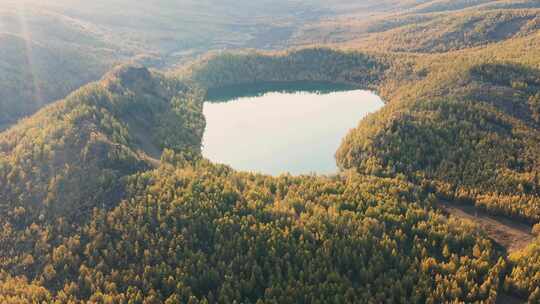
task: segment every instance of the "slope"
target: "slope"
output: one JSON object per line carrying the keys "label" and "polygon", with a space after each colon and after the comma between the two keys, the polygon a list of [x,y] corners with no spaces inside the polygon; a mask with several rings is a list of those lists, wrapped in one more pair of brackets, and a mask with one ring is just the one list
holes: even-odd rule
{"label": "slope", "polygon": [[127,179],[125,199],[110,210],[97,209],[88,222],[75,233],[67,234],[67,230],[55,229],[54,233],[64,236],[58,241],[42,240],[38,247],[31,247],[19,253],[20,259],[14,259],[6,285],[26,277],[35,282],[35,288],[28,287],[28,294],[45,286],[52,298],[64,304],[70,301],[171,303],[246,302],[281,303],[326,301],[363,303],[384,301],[399,302],[442,302],[458,299],[469,302],[479,300],[494,302],[504,264],[493,245],[471,226],[447,219],[430,208],[430,200],[420,188],[399,180],[360,176],[352,174],[336,178],[283,176],[278,178],[236,172],[226,167],[213,165],[203,160],[187,161],[184,155],[166,151],[159,169],[132,175]]}
{"label": "slope", "polygon": [[423,58],[417,61],[413,69],[422,71],[423,79],[406,80],[404,85],[389,96],[391,105],[360,123],[359,127],[347,136],[337,154],[338,162],[342,168],[354,168],[362,172],[380,175],[403,174],[418,181],[424,181],[449,199],[471,201],[488,210],[532,221],[539,221],[538,196],[539,182],[537,174],[539,165],[540,137],[537,119],[537,105],[538,71],[534,67],[538,65],[538,37],[536,34],[521,39],[513,40],[488,48]]}
{"label": "slope", "polygon": [[357,11],[353,9],[346,14],[328,18],[307,24],[294,33],[294,37],[291,41],[292,45],[304,46],[322,43],[329,46],[379,51],[380,52],[394,51],[405,52],[443,52],[503,41],[514,36],[524,36],[538,29],[538,10],[540,6],[540,2],[536,1],[510,0],[497,0],[459,1],[436,0],[432,1],[404,1],[392,4],[388,10],[376,12],[363,10]]}
{"label": "slope", "polygon": [[154,137],[148,141],[155,143],[147,153],[156,158],[156,150],[169,149],[199,151],[204,121],[201,113],[202,105],[198,95],[187,86],[175,80],[166,79],[143,68],[129,67],[119,67],[107,75],[99,82],[88,85],[73,93],[64,100],[44,109],[34,116],[23,121],[0,136],[0,200],[4,205],[4,212],[18,211],[27,214],[23,218],[30,221],[39,217],[47,219],[50,213],[55,215],[51,220],[60,215],[79,216],[90,213],[92,208],[106,203],[104,199],[119,196],[119,178],[148,167],[144,143],[136,141],[139,135],[132,131],[139,130],[129,124],[134,118],[146,121],[153,127],[147,131]]}
{"label": "slope", "polygon": [[355,168],[359,173],[386,176],[406,175],[410,180],[430,188],[446,199],[469,202],[493,212],[533,222],[540,220],[538,193],[540,186],[537,174],[540,162],[540,134],[538,124],[538,90],[540,86],[538,34],[534,32],[521,38],[509,39],[489,47],[429,55],[385,54],[354,52],[342,52],[325,49],[308,49],[277,54],[248,53],[244,54],[224,54],[211,57],[196,64],[183,74],[207,89],[246,83],[314,80],[347,83],[360,87],[376,89],[389,104],[384,109],[362,121],[358,128],[347,136],[337,154],[338,164],[344,169]]}
{"label": "slope", "polygon": [[[433,208],[434,198],[421,188],[401,179],[362,176],[352,172],[333,177],[272,177],[235,172],[227,167],[210,164],[198,156],[204,120],[201,115],[201,92],[182,82],[154,74],[143,68],[120,67],[98,82],[85,87],[8,130],[0,135],[1,193],[3,230],[0,236],[1,286],[21,285],[13,294],[0,290],[0,295],[11,302],[31,298],[60,302],[144,302],[148,303],[267,302],[378,302],[389,300],[395,302],[495,301],[505,265],[493,243],[474,227],[445,217]],[[378,85],[382,78],[372,76],[387,70],[384,59],[363,54],[313,49],[273,58],[256,54],[228,57],[212,62],[233,63],[234,71],[248,71],[257,66],[277,73],[276,67],[301,67],[303,73],[271,74],[268,79],[279,80],[278,75],[295,75],[299,77],[334,77],[340,81],[358,81],[359,85]],[[142,150],[145,144],[137,141],[139,127],[129,126],[141,120],[155,137],[152,147],[165,148],[159,168],[153,170]],[[191,70],[209,85],[230,84],[215,69],[202,67]],[[240,74],[231,80],[245,81],[249,75]],[[242,64],[242,58],[250,58],[249,65]],[[333,60],[341,63],[331,70]],[[353,71],[345,71],[338,67],[350,67]]]}

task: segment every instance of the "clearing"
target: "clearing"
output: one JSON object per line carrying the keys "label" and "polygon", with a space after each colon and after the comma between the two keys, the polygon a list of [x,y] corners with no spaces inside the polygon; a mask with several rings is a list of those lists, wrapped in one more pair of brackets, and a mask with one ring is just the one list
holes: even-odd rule
{"label": "clearing", "polygon": [[522,249],[535,239],[535,237],[531,232],[532,226],[524,223],[499,216],[495,216],[482,211],[471,205],[455,204],[441,201],[439,204],[443,211],[458,218],[469,220],[475,223],[494,241],[503,247],[509,252],[513,252]]}

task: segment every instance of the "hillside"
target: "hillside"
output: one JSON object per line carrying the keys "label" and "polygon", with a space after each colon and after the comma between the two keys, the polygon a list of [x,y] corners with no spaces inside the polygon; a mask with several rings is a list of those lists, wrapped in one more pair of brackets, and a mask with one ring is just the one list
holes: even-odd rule
{"label": "hillside", "polygon": [[[31,114],[48,103],[61,99],[80,86],[99,79],[115,64],[129,62],[140,63],[150,67],[171,70],[209,51],[253,48],[269,50],[281,50],[289,47],[336,43],[357,48],[375,48],[379,51],[416,51],[437,52],[481,45],[532,32],[538,27],[537,10],[540,6],[536,1],[449,1],[431,0],[415,1],[407,0],[361,1],[353,2],[345,0],[321,1],[249,1],[225,2],[212,0],[203,2],[187,0],[177,1],[163,0],[133,4],[129,1],[79,1],[53,0],[49,1],[3,0],[0,12],[0,130]],[[497,28],[496,24],[511,25],[508,29]]]}
{"label": "hillside", "polygon": [[89,29],[87,24],[56,14],[31,8],[24,8],[12,6],[8,3],[2,3],[0,11],[0,127],[14,123],[19,119],[34,113],[48,103],[64,98],[71,92],[88,83],[99,79],[105,72],[111,68],[115,60],[126,57],[120,52],[116,52],[118,48],[105,42],[103,37],[98,33]]}
{"label": "hillside", "polygon": [[311,80],[349,83],[359,87],[379,89],[390,105],[363,121],[357,129],[347,136],[337,155],[339,165],[345,169],[354,168],[361,173],[388,176],[404,174],[416,182],[433,187],[436,192],[448,199],[471,202],[492,211],[535,222],[540,220],[538,195],[539,181],[536,173],[540,162],[540,134],[538,128],[537,96],[540,75],[534,67],[538,64],[538,41],[536,34],[508,41],[490,48],[423,57],[377,55],[354,52],[342,53],[321,49],[306,50],[274,56],[261,54],[223,55],[212,58],[190,69],[188,75],[203,86],[210,88],[253,82],[270,82]]}
{"label": "hillside", "polygon": [[[352,169],[359,173],[376,176],[405,178],[433,193],[441,200],[471,205],[497,215],[534,224],[540,220],[540,181],[538,175],[540,167],[540,136],[538,108],[540,42],[537,31],[519,33],[524,37],[511,37],[484,47],[463,50],[430,55],[387,54],[353,52],[342,53],[321,49],[304,50],[278,54],[251,53],[231,55],[227,54],[209,58],[189,69],[187,75],[211,89],[250,82],[256,83],[306,80],[333,81],[355,85],[362,88],[375,88],[389,103],[384,109],[362,121],[345,139],[336,155],[338,163],[343,169]],[[512,287],[517,288],[521,297],[529,298],[533,303],[538,296],[537,285],[533,279],[537,274],[535,262],[526,263],[536,255],[533,248],[512,259],[518,270],[509,277],[505,290],[512,291]],[[517,279],[526,271],[526,278]],[[318,66],[327,73],[320,73]]]}
{"label": "hillside", "polygon": [[355,42],[362,45],[369,45],[379,50],[402,52],[420,52],[425,53],[444,52],[480,46],[516,37],[523,37],[535,32],[540,28],[540,11],[530,9],[526,10],[490,10],[486,12],[468,11],[448,15],[444,14],[425,16],[426,21],[399,27],[380,34],[371,35],[363,41]]}
{"label": "hillside", "polygon": [[[15,81],[1,88],[17,99],[4,98],[0,105],[15,114],[4,114],[4,120],[31,113],[52,99],[26,103],[38,94],[64,94],[81,79],[99,78],[111,61],[101,61],[102,55],[129,44],[120,57],[124,59],[155,50],[171,55],[157,65],[169,64],[177,51],[206,49],[216,45],[239,46],[260,45],[270,49],[294,40],[298,46],[320,41],[339,48],[314,47],[283,51],[212,52],[168,75],[136,65],[123,65],[0,133],[0,303],[10,303],[494,303],[507,301],[537,303],[540,298],[540,241],[537,237],[540,219],[540,37],[537,1],[441,0],[410,1],[400,0],[350,2],[290,1],[269,11],[260,11],[268,2],[224,4],[182,2],[188,9],[180,13],[173,2],[160,0],[161,9],[140,2],[124,12],[121,0],[102,13],[101,1],[65,8],[63,0],[42,4],[50,14],[84,27],[82,31],[57,30],[67,36],[45,43],[50,34],[29,36],[3,32],[6,74],[36,81]],[[205,160],[200,154],[205,122],[202,109],[206,94],[233,86],[294,83],[307,81],[328,82],[377,91],[387,106],[363,120],[344,138],[335,158],[341,170],[333,176],[268,176],[246,173]],[[180,28],[211,18],[206,27],[174,34]],[[74,73],[73,82],[61,81],[66,74],[49,72],[64,68]],[[80,75],[79,61],[97,68]],[[284,29],[276,41],[265,29]],[[81,59],[93,48],[96,61]],[[144,10],[144,23],[134,19]],[[79,51],[70,54],[68,43]],[[21,63],[12,71],[11,62]],[[64,90],[53,87],[62,82]]]}
{"label": "hillside", "polygon": [[[1,242],[17,241],[18,252],[4,251],[1,255],[10,263],[2,267],[12,275],[3,275],[3,286],[19,286],[13,293],[0,288],[0,297],[50,299],[65,303],[70,301],[171,303],[184,302],[195,303],[333,301],[341,302],[384,301],[439,302],[457,298],[467,301],[484,299],[491,302],[495,299],[500,276],[504,266],[492,244],[470,226],[448,220],[431,209],[429,199],[416,187],[398,180],[351,175],[338,179],[284,176],[276,178],[240,173],[200,160],[193,162],[171,152],[164,153],[160,168],[132,175],[126,181],[124,199],[111,210],[96,208],[87,224],[67,226],[58,217],[54,226],[41,222],[16,228],[13,216],[2,237]],[[33,285],[22,285],[30,279]]]}
{"label": "hillside", "polygon": [[[154,152],[166,148],[185,151],[199,151],[204,121],[201,112],[201,102],[190,88],[181,83],[154,75],[144,68],[120,67],[109,73],[99,82],[88,85],[73,93],[65,99],[45,108],[34,116],[23,121],[0,135],[0,200],[4,204],[3,215],[15,213],[26,214],[25,220],[50,219],[50,215],[72,217],[91,212],[94,207],[108,204],[107,200],[121,195],[120,178],[152,166],[151,157],[161,157]],[[153,138],[146,139],[152,146],[148,150],[148,144],[137,140],[142,135],[137,132],[143,126],[138,122],[144,122]]]}
{"label": "hillside", "polygon": [[292,45],[302,46],[322,43],[334,47],[344,47],[382,52],[392,51],[405,52],[444,52],[484,45],[505,40],[514,37],[522,37],[535,32],[538,28],[538,9],[540,9],[540,2],[536,1],[512,0],[483,0],[473,1],[436,0],[432,1],[403,1],[390,5],[391,9],[369,14],[364,11],[353,10],[346,14],[324,19],[319,21],[307,24],[294,33],[294,38],[290,40]]}
{"label": "hillside", "polygon": [[83,85],[100,77],[107,69],[109,65],[105,62],[94,61],[84,50],[61,50],[28,40],[16,35],[0,34],[0,84],[0,125],[11,124],[23,117],[33,113],[50,102],[64,97],[69,93]]}
{"label": "hillside", "polygon": [[[418,181],[425,181],[447,198],[472,202],[486,209],[535,222],[539,220],[538,197],[539,181],[537,175],[539,163],[540,141],[537,117],[538,72],[535,68],[538,64],[537,34],[526,38],[506,42],[489,48],[432,57],[431,62],[424,60],[414,68],[423,71],[426,76],[400,88],[400,93],[391,97],[390,106],[361,123],[358,128],[347,136],[337,154],[339,164],[344,168],[354,168],[362,172],[380,175],[404,174]],[[449,63],[458,68],[449,69]]]}

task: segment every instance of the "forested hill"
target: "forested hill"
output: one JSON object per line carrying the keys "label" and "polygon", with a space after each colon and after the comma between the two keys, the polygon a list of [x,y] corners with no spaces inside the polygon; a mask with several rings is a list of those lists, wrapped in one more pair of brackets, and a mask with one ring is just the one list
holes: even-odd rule
{"label": "forested hill", "polygon": [[49,213],[47,218],[31,218],[31,212],[15,205],[21,200],[14,198],[4,208],[11,212],[2,218],[1,253],[0,298],[4,303],[44,302],[67,303],[257,303],[336,302],[340,303],[397,302],[440,303],[458,299],[465,302],[484,301],[491,303],[495,301],[506,265],[495,246],[472,226],[448,219],[432,208],[433,200],[422,189],[404,181],[350,174],[334,178],[318,177],[272,177],[235,172],[230,168],[211,164],[193,155],[165,150],[159,169],[134,173],[123,181],[123,199],[107,196],[107,206],[96,206],[87,220],[71,221],[58,213]]}
{"label": "forested hill", "polygon": [[[0,300],[6,303],[42,302],[73,303],[216,303],[370,302],[402,302],[437,303],[457,300],[495,302],[507,266],[502,251],[474,227],[445,217],[434,208],[434,197],[421,188],[402,179],[362,176],[352,172],[333,177],[271,177],[236,172],[229,168],[209,163],[198,155],[204,122],[201,105],[203,93],[182,82],[136,67],[119,67],[98,82],[81,89],[0,135],[1,200],[2,206],[0,245]],[[163,152],[159,165],[152,160],[153,149]],[[141,129],[154,136],[151,140],[141,140]],[[347,58],[365,58],[336,53]]]}
{"label": "forested hill", "polygon": [[283,53],[275,55],[259,53],[261,52],[226,53],[216,56],[210,55],[179,71],[181,76],[189,78],[200,86],[207,89],[214,89],[232,85],[271,82],[284,82],[307,81],[329,82],[351,84],[358,86],[375,88],[382,79],[388,67],[384,56],[373,56],[367,53],[355,52],[346,52],[324,48],[308,48]]}
{"label": "forested hill", "polygon": [[511,39],[483,48],[428,55],[366,53],[357,51],[340,51],[318,48],[293,51],[276,55],[253,52],[241,54],[223,54],[210,57],[183,71],[183,75],[205,87],[214,89],[224,86],[250,83],[302,81],[311,80],[345,83],[378,91],[389,105],[384,109],[362,121],[358,128],[347,136],[337,154],[338,163],[344,169],[355,168],[359,173],[393,177],[403,174],[416,183],[430,187],[443,198],[454,201],[472,203],[492,212],[535,223],[540,220],[539,181],[540,151],[539,113],[538,104],[540,84],[538,34],[534,33],[524,37]]}
{"label": "forested hill", "polygon": [[538,34],[509,41],[488,48],[422,58],[414,63],[414,69],[421,71],[424,76],[412,82],[407,81],[390,95],[390,106],[360,123],[359,127],[347,136],[337,154],[339,164],[344,168],[354,168],[359,171],[382,176],[404,174],[414,180],[426,182],[435,188],[446,199],[472,203],[491,211],[534,222],[540,221],[539,204],[540,135],[538,122],[539,54]]}
{"label": "forested hill", "polygon": [[38,219],[54,221],[57,216],[75,216],[80,220],[82,215],[90,213],[94,207],[105,206],[121,196],[121,177],[149,168],[160,158],[162,148],[167,148],[179,151],[199,151],[205,123],[201,113],[202,103],[198,94],[187,86],[175,80],[167,79],[144,68],[130,67],[120,67],[109,73],[99,82],[90,84],[78,90],[65,99],[46,108],[0,135],[0,201],[2,205],[2,216],[8,216],[15,212],[31,222]]}
{"label": "forested hill", "polygon": [[[520,268],[512,268],[503,251],[474,226],[442,215],[436,208],[437,198],[409,176],[381,177],[345,172],[335,177],[270,177],[236,172],[229,168],[209,163],[198,155],[204,122],[201,105],[203,93],[189,85],[192,80],[177,81],[138,67],[120,67],[99,82],[89,85],[0,135],[2,163],[2,198],[3,206],[1,248],[0,300],[9,303],[34,301],[68,303],[79,302],[102,303],[232,303],[358,302],[441,303],[453,301],[493,303],[504,290],[517,286],[526,298],[532,282],[518,280]],[[359,53],[345,53],[315,49],[292,54],[305,56],[330,54],[354,62],[340,75],[358,75],[363,71],[380,68],[385,77],[359,78],[358,86],[374,86],[382,91],[402,82],[388,76],[419,77],[399,68],[400,61]],[[226,79],[217,73],[246,70],[234,68],[245,59],[268,62],[269,66],[258,65],[263,70],[272,71],[272,63],[288,61],[286,53],[277,59],[258,55],[233,56],[233,69],[214,70],[216,79]],[[298,70],[295,74],[309,79],[321,72],[313,68],[318,60],[296,59],[306,63],[306,71]],[[165,149],[159,164],[154,162],[152,153]],[[154,136],[151,140],[142,140],[141,129]]]}
{"label": "forested hill", "polygon": [[[209,88],[226,84],[231,85],[247,82],[314,80],[328,80],[343,82],[377,90],[387,101],[387,107],[363,120],[344,140],[336,155],[338,163],[343,169],[352,169],[359,173],[376,176],[404,178],[435,194],[441,200],[456,204],[467,204],[518,221],[537,223],[540,219],[540,155],[539,94],[540,42],[538,32],[534,30],[519,37],[512,37],[480,48],[463,46],[467,50],[462,50],[432,54],[387,54],[352,51],[344,53],[321,49],[305,50],[276,55],[257,53],[216,55],[191,68],[187,74]],[[533,278],[537,276],[538,244],[533,246],[521,254],[513,254],[511,262],[518,265],[507,279],[506,288],[533,302],[540,297],[539,286]],[[332,66],[318,56],[336,59],[336,70],[327,67],[329,78],[321,78],[314,62],[321,62],[324,67]],[[363,72],[365,77],[353,77]]]}
{"label": "forested hill", "polygon": [[218,0],[209,0],[203,3],[191,0],[140,2],[135,5],[129,1],[120,0],[106,1],[58,0],[44,1],[22,0],[4,0],[0,9],[0,130],[35,112],[45,105],[60,99],[81,86],[98,79],[118,62],[137,62],[157,68],[173,69],[200,55],[213,50],[253,48],[271,50],[318,45],[346,46],[382,52],[394,51],[405,52],[442,52],[486,45],[534,33],[539,28],[538,1],[516,0],[371,0],[359,1],[337,0],[326,1],[314,0],[238,1],[234,3],[224,3]]}

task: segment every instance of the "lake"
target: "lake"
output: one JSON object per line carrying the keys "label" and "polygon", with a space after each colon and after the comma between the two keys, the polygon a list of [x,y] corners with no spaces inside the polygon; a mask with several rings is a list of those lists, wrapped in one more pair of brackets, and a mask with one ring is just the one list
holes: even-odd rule
{"label": "lake", "polygon": [[350,89],[350,87],[316,84],[290,85],[286,87],[272,85],[263,87],[233,87],[220,91],[209,92],[207,100],[203,106],[207,124],[203,140],[203,155],[214,162],[229,165],[235,169],[274,175],[288,172],[295,175],[315,173],[320,174],[330,174],[338,172],[334,156],[342,140],[349,130],[357,126],[360,120],[368,114],[376,111],[384,105],[381,99],[370,91]]}

